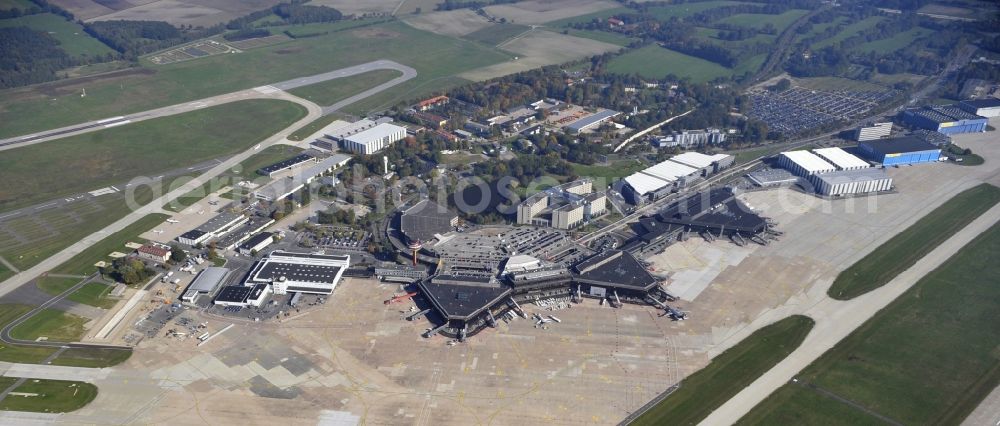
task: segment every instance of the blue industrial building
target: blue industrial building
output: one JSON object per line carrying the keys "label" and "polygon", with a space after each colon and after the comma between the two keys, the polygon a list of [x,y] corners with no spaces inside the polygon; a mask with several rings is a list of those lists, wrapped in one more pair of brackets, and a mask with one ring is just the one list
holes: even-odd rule
{"label": "blue industrial building", "polygon": [[905,136],[903,137],[861,142],[859,146],[860,153],[872,160],[880,163],[884,166],[892,166],[934,162],[939,161],[941,150],[933,145],[915,136]]}
{"label": "blue industrial building", "polygon": [[908,124],[919,128],[936,131],[946,135],[965,133],[984,132],[988,121],[987,118],[973,114],[953,105],[944,106],[926,106],[921,108],[906,110],[903,114],[903,121]]}

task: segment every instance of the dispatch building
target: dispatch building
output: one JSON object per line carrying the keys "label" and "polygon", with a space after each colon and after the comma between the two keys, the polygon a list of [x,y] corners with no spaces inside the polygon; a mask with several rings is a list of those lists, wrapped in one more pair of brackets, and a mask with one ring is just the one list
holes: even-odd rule
{"label": "dispatch building", "polygon": [[682,188],[703,178],[720,171],[732,165],[735,159],[733,156],[724,154],[707,155],[694,152],[685,152],[624,178],[623,194],[634,204],[638,204],[646,200],[653,200],[661,198],[677,189]]}
{"label": "dispatch building", "polygon": [[915,127],[936,131],[948,135],[963,133],[972,133],[986,131],[987,119],[953,105],[939,106],[932,105],[903,111],[903,120],[908,124]]}
{"label": "dispatch building", "polygon": [[273,288],[273,292],[280,295],[290,292],[300,292],[314,294],[331,294],[334,290],[342,277],[344,272],[350,265],[350,255],[330,255],[315,253],[311,254],[280,251],[273,251],[254,265],[247,277],[244,286],[251,286],[261,284],[270,284]]}
{"label": "dispatch building", "polygon": [[859,144],[859,151],[871,160],[880,163],[884,166],[892,166],[934,162],[939,161],[941,149],[917,137],[910,136],[863,142]]}

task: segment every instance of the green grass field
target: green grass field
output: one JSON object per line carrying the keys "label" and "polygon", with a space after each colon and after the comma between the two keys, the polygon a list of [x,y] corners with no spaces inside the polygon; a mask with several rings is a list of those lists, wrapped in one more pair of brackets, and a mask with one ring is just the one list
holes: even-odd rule
{"label": "green grass field", "polygon": [[[266,28],[273,34],[285,33],[296,38],[303,38],[329,34],[365,26],[384,21],[376,19],[364,19],[360,20],[345,20],[329,23],[318,23],[270,26]],[[270,16],[278,17],[275,14]]]}
{"label": "green grass field", "polygon": [[343,99],[401,76],[401,72],[394,70],[376,70],[356,75],[332,80],[290,90],[290,93],[324,106],[333,104]]}
{"label": "green grass field", "polygon": [[917,283],[909,290],[797,375],[800,384],[786,384],[751,411],[740,423],[750,425],[797,424],[881,424],[868,413],[822,394],[803,384],[810,384],[853,402],[868,410],[903,424],[959,424],[1000,382],[1000,358],[997,344],[1000,340],[997,314],[1000,310],[1000,288],[995,279],[1000,275],[1000,225],[994,225]]}
{"label": "green grass field", "polygon": [[83,279],[75,278],[52,277],[46,276],[45,277],[41,277],[36,280],[36,287],[46,293],[53,296],[59,295],[81,281]]}
{"label": "green grass field", "polygon": [[169,216],[162,214],[150,214],[133,223],[122,230],[106,237],[99,242],[91,246],[64,263],[53,269],[53,273],[86,275],[94,272],[96,268],[92,265],[101,260],[110,261],[107,255],[114,251],[123,252],[128,249],[124,245],[128,241],[143,242],[138,236],[164,221]]}
{"label": "green grass field", "polygon": [[108,295],[113,288],[112,286],[98,282],[89,282],[66,298],[71,301],[101,308],[109,309],[117,303],[117,300],[109,298]]}
{"label": "green grass field", "polygon": [[706,82],[721,77],[729,77],[734,74],[732,70],[712,62],[690,56],[654,45],[644,47],[630,51],[611,60],[607,66],[608,72],[623,74],[637,74],[646,78],[663,78],[671,74],[681,78],[687,78],[695,82]]}
{"label": "green grass field", "polygon": [[796,10],[790,10],[778,15],[758,14],[741,14],[728,17],[717,22],[728,24],[759,29],[770,23],[781,33],[796,20],[808,13],[808,11],[795,9]]}
{"label": "green grass field", "polygon": [[912,44],[919,39],[927,37],[934,34],[934,30],[918,27],[907,31],[899,33],[892,37],[862,44],[851,50],[858,52],[875,52],[881,54],[887,54],[904,48]]}
{"label": "green grass field", "polygon": [[0,402],[0,410],[51,413],[62,413],[74,411],[87,405],[97,396],[98,388],[93,384],[75,381],[50,380],[46,379],[29,379],[13,391],[15,392],[38,395],[32,396],[8,395]]}
{"label": "green grass field", "polygon": [[[36,364],[42,362],[56,350],[55,348],[41,347],[33,347],[13,345],[8,345],[5,343],[0,343],[0,361],[16,363],[27,363]],[[16,319],[33,309],[32,306],[17,304],[0,304],[0,327],[4,327]]]}
{"label": "green grass field", "polygon": [[589,177],[593,179],[595,190],[602,190],[617,180],[624,177],[632,174],[647,167],[647,166],[636,161],[626,160],[615,161],[610,166],[592,165],[587,165],[571,163],[572,168],[574,173],[581,177]]}
{"label": "green grass field", "polygon": [[810,46],[814,50],[837,44],[845,39],[856,35],[860,32],[873,27],[886,18],[878,16],[873,16],[845,26],[834,36],[824,40],[820,40]]}
{"label": "green grass field", "polygon": [[250,147],[304,116],[305,110],[292,102],[271,100],[246,100],[112,128],[5,151],[0,158],[0,178],[8,183],[0,190],[0,211],[31,205],[65,195],[94,190],[109,185],[118,184],[138,176],[149,176],[226,155],[234,154]]}
{"label": "green grass field", "polygon": [[792,316],[760,329],[713,359],[709,365],[684,379],[677,390],[634,421],[629,425],[696,425],[713,411],[780,361],[800,345],[814,325],[814,320],[804,316]]}
{"label": "green grass field", "polygon": [[667,20],[674,17],[680,18],[684,18],[710,9],[714,9],[723,6],[746,4],[745,2],[718,0],[712,1],[694,2],[671,5],[649,7],[648,14],[655,17],[660,20]]}
{"label": "green grass field", "polygon": [[2,264],[0,264],[0,282],[2,282],[16,274],[12,271]]}
{"label": "green grass field", "polygon": [[101,368],[108,367],[120,364],[130,358],[132,351],[127,350],[92,348],[70,348],[65,351],[56,357],[50,364],[54,365],[69,366],[91,368]]}
{"label": "green grass field", "polygon": [[462,36],[463,39],[483,43],[489,46],[496,46],[504,42],[529,30],[529,26],[514,24],[495,24]]}
{"label": "green grass field", "polygon": [[[7,232],[0,232],[0,255],[21,269],[26,269],[77,241],[114,222],[132,210],[125,194],[101,196],[92,202],[77,202],[65,207],[46,210],[35,215],[8,220],[6,224],[17,230],[20,237],[29,238],[26,242]],[[144,205],[151,201],[156,192],[163,193],[164,184],[157,185],[155,190],[147,186],[135,187],[135,192],[131,196],[136,205]]]}
{"label": "green grass field", "polygon": [[765,34],[758,34],[752,37],[742,40],[729,41],[718,38],[719,30],[697,26],[696,31],[698,38],[720,45],[724,47],[737,50],[741,47],[761,43],[772,43],[776,40],[777,36]]}
{"label": "green grass field", "polygon": [[809,78],[796,78],[795,80],[797,85],[810,89],[817,90],[831,91],[840,90],[867,91],[885,91],[887,87],[863,81],[850,79],[839,77],[811,77]]}
{"label": "green grass field", "polygon": [[11,337],[22,340],[35,340],[41,337],[46,337],[48,341],[65,342],[74,342],[84,335],[84,325],[89,319],[53,309],[44,309],[11,330]]}
{"label": "green grass field", "polygon": [[155,108],[329,71],[380,59],[391,59],[414,68],[420,73],[417,77],[360,103],[352,106],[351,111],[374,108],[421,96],[464,81],[457,78],[446,78],[462,72],[509,60],[510,55],[480,44],[415,29],[401,22],[389,22],[249,50],[239,54],[219,55],[160,66],[143,61],[143,68],[155,73],[108,79],[86,84],[87,97],[80,97],[78,87],[54,90],[19,89],[14,96],[0,91],[0,121],[6,124],[0,128],[0,137],[9,137],[76,123]]}
{"label": "green grass field", "polygon": [[51,13],[29,15],[16,18],[0,19],[0,28],[6,27],[25,26],[38,31],[46,32],[59,42],[60,48],[70,55],[77,56],[82,55],[93,56],[114,53],[112,49],[86,33],[82,26],[74,22],[68,21],[62,17]]}
{"label": "green grass field", "polygon": [[255,172],[261,168],[296,156],[304,150],[298,147],[287,145],[275,145],[262,150],[245,160],[230,171],[233,175],[245,179],[252,180],[262,176]]}
{"label": "green grass field", "polygon": [[840,300],[848,300],[880,287],[914,264],[948,238],[1000,201],[1000,188],[987,184],[981,184],[957,195],[878,247],[874,251],[840,273],[827,292],[830,297]]}

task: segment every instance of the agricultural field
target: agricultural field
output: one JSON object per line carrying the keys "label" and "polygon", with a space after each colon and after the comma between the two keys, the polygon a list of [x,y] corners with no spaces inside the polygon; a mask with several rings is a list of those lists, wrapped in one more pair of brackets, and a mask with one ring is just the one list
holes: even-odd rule
{"label": "agricultural field", "polygon": [[564,29],[559,31],[571,36],[590,39],[606,43],[613,44],[624,47],[628,45],[632,42],[632,39],[624,35],[603,31],[580,30],[572,29]]}
{"label": "agricultural field", "polygon": [[0,10],[8,10],[16,8],[24,10],[35,6],[30,0],[0,0]]}
{"label": "agricultural field", "polygon": [[699,423],[712,412],[783,359],[800,345],[814,325],[814,320],[804,316],[792,316],[779,321],[758,330],[742,341],[714,358],[709,365],[684,379],[678,389],[630,424],[635,426],[673,424],[693,425]]}
{"label": "agricultural field", "polygon": [[[151,2],[147,1],[127,2],[92,0],[103,7],[108,11],[93,12],[85,14],[77,18],[93,21],[120,20],[155,20],[168,22],[176,26],[187,25],[209,27],[220,23],[224,23],[252,12],[271,7],[281,2],[280,0],[226,0],[207,2],[195,2],[179,0],[164,0]],[[58,5],[66,4],[65,8],[76,14],[74,6],[86,7],[90,0],[55,0]]]}
{"label": "agricultural field", "polygon": [[498,24],[493,24],[483,17],[477,14],[470,9],[459,9],[455,10],[435,12],[431,13],[424,13],[406,18],[405,22],[417,29],[447,36],[461,37]]}
{"label": "agricultural field", "polygon": [[[230,103],[177,115],[149,120],[6,151],[0,157],[0,178],[9,183],[0,190],[0,209],[6,210],[29,205],[65,195],[94,190],[109,185],[120,184],[138,176],[149,176],[238,152],[250,147],[304,116],[304,108],[290,102],[270,100],[249,100]],[[254,117],[242,120],[233,117]]]}
{"label": "agricultural field", "polygon": [[851,24],[842,27],[840,31],[834,36],[824,40],[820,40],[812,44],[810,47],[814,50],[820,49],[824,47],[835,45],[848,38],[856,35],[860,32],[873,27],[886,18],[878,16],[872,16]]}
{"label": "agricultural field", "polygon": [[[0,122],[11,123],[0,128],[0,137],[9,137],[76,123],[155,108],[329,71],[379,59],[391,59],[417,69],[419,76],[350,107],[351,112],[368,111],[403,100],[419,97],[465,81],[451,77],[457,73],[511,60],[511,56],[480,44],[417,30],[401,22],[391,22],[327,34],[254,49],[237,54],[223,55],[159,66],[145,62],[143,67],[114,76],[105,76],[73,81],[61,81],[50,84],[0,92]],[[87,89],[87,97],[79,97],[81,88]]]}
{"label": "agricultural field", "polygon": [[630,10],[619,6],[619,4],[608,0],[527,0],[515,3],[490,6],[484,8],[487,13],[498,18],[504,18],[511,23],[531,25],[544,24],[553,28],[561,27],[573,22],[588,22],[594,18],[604,18]]}
{"label": "agricultural field", "polygon": [[290,90],[290,93],[321,105],[331,105],[343,99],[401,76],[401,72],[394,70],[376,70],[348,77],[339,78]]}
{"label": "agricultural field", "polygon": [[292,24],[266,27],[273,34],[284,33],[295,38],[304,38],[325,35],[384,22],[386,20],[370,19],[362,20],[344,20],[336,22],[328,23]]}
{"label": "agricultural field", "polygon": [[916,41],[934,34],[934,30],[918,27],[907,31],[899,33],[891,37],[862,44],[851,50],[859,52],[874,52],[880,54],[886,54],[900,50],[912,44]]}
{"label": "agricultural field", "polygon": [[984,183],[956,195],[948,202],[932,211],[902,232],[885,242],[870,254],[840,273],[827,292],[830,297],[840,300],[848,300],[880,287],[908,268],[956,232],[964,227],[1000,201],[1000,188]]}
{"label": "agricultural field", "polygon": [[12,329],[10,333],[12,338],[22,340],[36,340],[44,336],[48,341],[66,342],[75,342],[84,335],[84,325],[89,319],[53,309],[43,309]]}
{"label": "agricultural field", "polygon": [[[308,3],[312,5],[332,7],[340,11],[345,15],[382,14],[391,14],[400,4],[400,0],[366,0],[362,1],[352,0],[313,0]],[[433,10],[433,6],[421,8],[424,13]]]}
{"label": "agricultural field", "polygon": [[164,221],[169,216],[162,214],[150,214],[129,225],[120,231],[106,237],[99,242],[94,244],[64,263],[53,269],[52,273],[73,274],[83,275],[93,273],[96,269],[93,265],[102,260],[110,260],[107,256],[110,252],[126,250],[125,243],[130,242],[136,242],[141,243],[146,242],[138,236]]}
{"label": "agricultural field", "polygon": [[463,38],[467,40],[475,41],[486,44],[490,46],[494,46],[498,45],[530,30],[530,27],[516,24],[495,24],[464,35]]}
{"label": "agricultural field", "polygon": [[12,391],[20,394],[7,396],[0,401],[0,410],[48,413],[59,413],[70,412],[82,408],[91,402],[98,395],[98,388],[93,384],[75,381],[69,381],[42,379],[29,379]]}
{"label": "agricultural field", "polygon": [[478,81],[554,64],[559,64],[596,55],[620,50],[621,46],[584,38],[580,38],[540,29],[535,29],[502,44],[499,48],[514,55],[515,60],[459,74],[460,77]]}
{"label": "agricultural field", "polygon": [[86,33],[81,25],[67,20],[61,16],[49,13],[44,13],[6,19],[0,19],[0,28],[20,26],[25,26],[37,31],[41,31],[49,34],[59,42],[60,48],[70,55],[75,56],[97,56],[115,52],[112,49]]}
{"label": "agricultural field", "polygon": [[1000,341],[1000,328],[996,327],[1000,286],[996,286],[996,277],[1000,275],[1000,265],[996,261],[996,254],[1000,252],[1000,225],[995,224],[936,269],[916,283],[913,287],[802,371],[797,377],[797,383],[786,384],[751,411],[739,424],[874,424],[886,422],[878,416],[900,424],[959,424],[1000,382],[1000,361],[997,357],[996,342]]}
{"label": "agricultural field", "polygon": [[760,14],[740,14],[725,18],[717,22],[728,24],[759,29],[761,29],[768,24],[771,24],[779,33],[783,31],[795,21],[808,13],[808,10],[790,10],[778,15]]}
{"label": "agricultural field", "polygon": [[655,17],[659,20],[668,20],[671,18],[683,18],[708,10],[724,6],[744,4],[749,4],[745,2],[722,0],[714,0],[710,1],[684,3],[660,6],[648,7],[648,14]]}
{"label": "agricultural field", "polygon": [[637,74],[643,77],[660,79],[672,74],[680,78],[687,78],[695,82],[706,82],[721,77],[728,77],[733,75],[734,71],[718,64],[654,45],[650,45],[642,48],[630,51],[611,60],[607,68],[609,72],[624,74]]}

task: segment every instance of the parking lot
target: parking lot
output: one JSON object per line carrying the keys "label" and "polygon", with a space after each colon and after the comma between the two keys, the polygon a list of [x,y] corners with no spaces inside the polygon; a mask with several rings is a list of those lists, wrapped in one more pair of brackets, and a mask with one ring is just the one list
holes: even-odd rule
{"label": "parking lot", "polygon": [[778,132],[787,136],[833,123],[839,120],[848,120],[866,115],[881,103],[890,99],[898,94],[896,90],[874,91],[823,91],[794,87],[779,94],[764,90],[750,93],[751,105],[746,114],[750,117],[766,122],[770,130]]}

